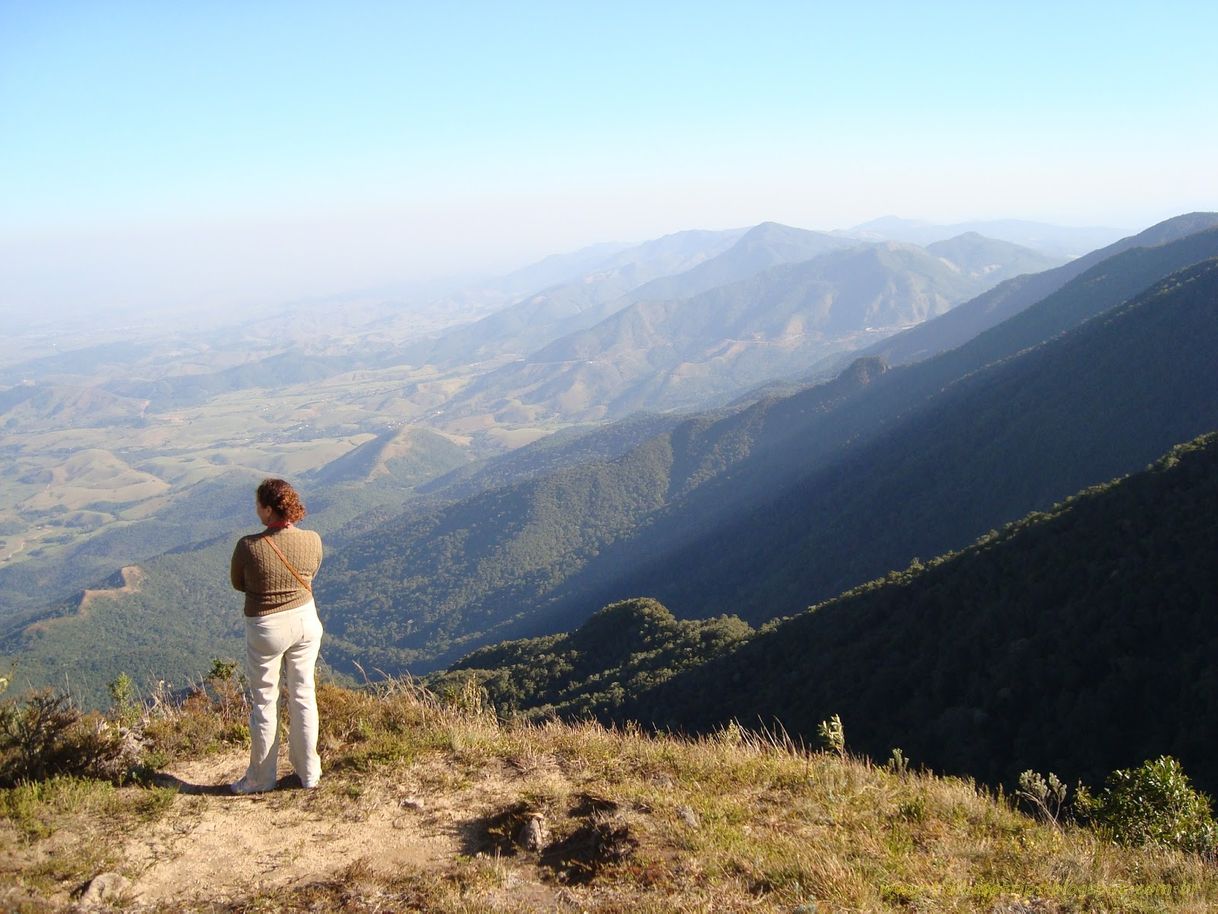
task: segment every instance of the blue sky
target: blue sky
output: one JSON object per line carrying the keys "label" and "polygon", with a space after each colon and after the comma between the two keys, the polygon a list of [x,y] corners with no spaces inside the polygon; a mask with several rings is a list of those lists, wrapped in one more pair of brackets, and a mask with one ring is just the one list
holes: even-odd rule
{"label": "blue sky", "polygon": [[604,240],[639,240],[686,228],[726,228],[771,219],[809,228],[838,229],[889,213],[938,221],[1005,217],[1138,228],[1183,211],[1218,208],[1218,54],[1218,3],[536,3],[0,2],[0,307],[93,308],[243,304],[465,271],[504,269],[549,253]]}

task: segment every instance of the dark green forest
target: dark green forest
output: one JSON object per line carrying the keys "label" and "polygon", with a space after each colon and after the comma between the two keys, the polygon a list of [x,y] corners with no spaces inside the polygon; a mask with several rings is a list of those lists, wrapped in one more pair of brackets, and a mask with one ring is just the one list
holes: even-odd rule
{"label": "dark green forest", "polygon": [[446,671],[428,678],[428,685],[438,692],[457,690],[472,675],[484,686],[500,713],[528,712],[532,716],[547,716],[618,718],[626,702],[677,674],[726,653],[752,634],[752,629],[736,617],[718,617],[706,620],[678,620],[657,601],[639,597],[602,608],[573,633],[505,642],[477,650]]}
{"label": "dark green forest", "polygon": [[501,710],[595,717],[610,723],[636,721],[680,731],[704,732],[735,720],[746,726],[783,727],[795,738],[815,743],[819,722],[840,714],[850,748],[883,761],[896,746],[917,764],[1009,784],[1028,767],[1097,784],[1109,770],[1172,754],[1210,791],[1218,787],[1218,674],[1213,663],[1218,639],[1218,433],[1175,448],[1146,471],[1092,488],[983,537],[971,546],[886,575],[789,619],[769,623],[754,634],[734,618],[682,624],[653,600],[633,600],[605,608],[574,633],[487,647],[462,660],[439,683],[474,674]]}
{"label": "dark green forest", "polygon": [[1218,435],[1211,434],[1174,450],[1146,472],[1095,488],[983,538],[966,550],[897,572],[764,630],[736,651],[638,696],[620,714],[671,726],[698,730],[735,718],[747,723],[782,721],[792,732],[812,736],[818,722],[835,713],[843,718],[851,747],[883,759],[896,746],[917,763],[1009,783],[1023,769],[1052,770],[1064,778],[1096,780],[1105,772],[1164,754],[1174,755],[1209,791],[1218,788],[1218,667]]}
{"label": "dark green forest", "polygon": [[[755,624],[832,596],[895,567],[903,567],[916,555],[935,555],[962,546],[981,534],[1036,508],[1042,509],[1086,486],[1146,465],[1173,445],[1218,427],[1218,259],[1178,272],[1127,303],[1047,343],[963,377],[869,443],[846,450],[841,459],[778,490],[683,549],[657,556],[650,570],[625,573],[614,583],[630,593],[655,596],[678,615],[734,613]],[[876,385],[885,384],[897,373],[891,370]]]}

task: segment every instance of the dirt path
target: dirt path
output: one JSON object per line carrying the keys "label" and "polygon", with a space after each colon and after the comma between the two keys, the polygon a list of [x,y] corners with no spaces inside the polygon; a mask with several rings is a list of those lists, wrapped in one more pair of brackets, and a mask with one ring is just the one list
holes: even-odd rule
{"label": "dirt path", "polygon": [[236,779],[244,771],[245,755],[229,754],[179,766],[165,774],[185,795],[176,799],[174,812],[129,843],[124,853],[129,870],[140,871],[131,893],[143,903],[200,897],[216,900],[243,897],[261,891],[309,882],[336,874],[360,860],[374,872],[400,872],[404,869],[433,869],[446,867],[462,851],[458,811],[425,807],[399,785],[371,786],[368,793],[355,798],[323,790],[281,789],[271,793],[249,797],[232,796],[218,787]]}

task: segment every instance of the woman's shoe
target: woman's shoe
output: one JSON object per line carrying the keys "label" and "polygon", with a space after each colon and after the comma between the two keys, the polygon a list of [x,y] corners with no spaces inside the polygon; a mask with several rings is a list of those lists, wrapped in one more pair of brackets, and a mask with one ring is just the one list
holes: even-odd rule
{"label": "woman's shoe", "polygon": [[260,787],[247,781],[243,776],[241,779],[228,785],[228,789],[232,794],[241,795],[247,795],[261,793],[274,789],[274,785],[267,787]]}

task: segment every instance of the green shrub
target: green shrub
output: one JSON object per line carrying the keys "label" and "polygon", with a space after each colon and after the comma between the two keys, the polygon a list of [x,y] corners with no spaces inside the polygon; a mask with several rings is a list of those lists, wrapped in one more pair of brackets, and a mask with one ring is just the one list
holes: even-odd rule
{"label": "green shrub", "polygon": [[1190,851],[1207,852],[1215,849],[1216,830],[1208,796],[1193,788],[1178,762],[1169,756],[1143,762],[1139,768],[1118,770],[1109,775],[1103,790],[1094,797],[1081,788],[1075,801],[1079,812],[1099,830],[1118,843],[1126,845],[1158,844]]}
{"label": "green shrub", "polygon": [[1029,807],[1035,817],[1056,827],[1060,825],[1062,815],[1066,807],[1068,788],[1054,773],[1049,772],[1047,778],[1032,770],[1026,770],[1019,777],[1016,797]]}
{"label": "green shrub", "polygon": [[145,713],[142,725],[142,735],[146,738],[145,763],[150,768],[162,767],[174,759],[204,754],[236,745],[248,745],[248,705],[245,699],[243,681],[235,666],[216,660],[208,676],[180,699],[161,690]]}
{"label": "green shrub", "polygon": [[108,684],[108,688],[112,701],[111,713],[113,718],[125,726],[130,728],[138,722],[142,711],[138,698],[134,682],[128,674],[123,672]]}
{"label": "green shrub", "polygon": [[844,728],[840,716],[835,714],[827,720],[821,722],[818,727],[818,734],[822,747],[827,750],[835,752],[840,756],[845,757],[846,747]]}
{"label": "green shrub", "polygon": [[65,694],[45,690],[31,693],[19,701],[9,701],[0,706],[0,786],[11,786],[21,782],[40,781],[57,776],[72,776],[120,781],[127,775],[121,736],[115,728],[97,714],[83,715]]}

